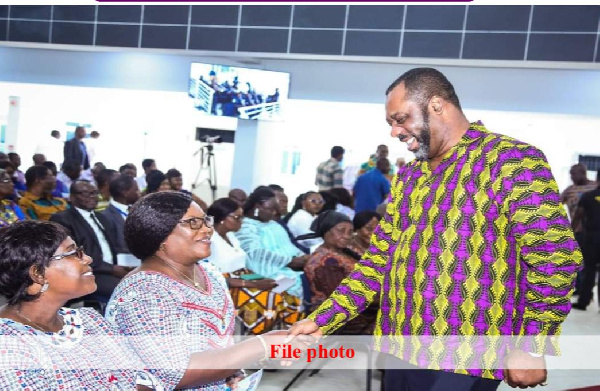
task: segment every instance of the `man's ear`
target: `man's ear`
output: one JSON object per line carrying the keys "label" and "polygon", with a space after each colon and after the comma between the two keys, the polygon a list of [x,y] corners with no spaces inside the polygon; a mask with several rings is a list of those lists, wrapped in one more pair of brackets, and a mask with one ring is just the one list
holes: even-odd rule
{"label": "man's ear", "polygon": [[431,108],[435,114],[442,114],[444,109],[444,102],[440,97],[436,96],[434,96],[430,101],[430,106]]}

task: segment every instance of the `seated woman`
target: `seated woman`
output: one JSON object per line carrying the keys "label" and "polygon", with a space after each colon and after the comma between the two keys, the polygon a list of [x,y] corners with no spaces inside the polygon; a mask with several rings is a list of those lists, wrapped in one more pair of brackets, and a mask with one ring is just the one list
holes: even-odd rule
{"label": "seated woman", "polygon": [[12,180],[6,170],[0,169],[0,227],[6,226],[18,221],[25,220],[25,216],[23,212],[17,204],[13,202],[10,198],[14,196],[14,185]]}
{"label": "seated woman", "polygon": [[[347,248],[353,237],[353,226],[351,220],[344,214],[333,211],[324,211],[316,218],[311,226],[312,234],[301,235],[301,238],[308,238],[321,237],[325,241],[310,257],[304,269],[312,291],[312,304],[314,309],[331,295],[345,277],[352,272],[356,263],[360,260],[360,256]],[[341,334],[373,334],[377,312],[377,306],[370,306],[361,314],[345,325]]]}
{"label": "seated woman", "polygon": [[[322,208],[324,204],[323,196],[316,192],[310,191],[301,195],[297,198],[292,211],[283,219],[290,231],[296,238],[301,235],[311,233],[310,228],[311,224]],[[311,249],[316,247],[323,243],[320,238],[315,238],[313,239],[308,239],[298,240],[299,243]]]}
{"label": "seated woman", "polygon": [[268,348],[266,343],[282,343],[286,332],[273,332],[233,345],[231,337],[234,329],[234,308],[223,277],[209,262],[197,262],[210,256],[210,250],[213,220],[188,196],[179,192],[167,191],[147,195],[133,205],[125,222],[124,233],[127,245],[132,254],[142,260],[142,264],[122,280],[115,290],[107,308],[107,320],[123,335],[137,338],[127,338],[127,342],[136,350],[144,362],[168,389],[185,388],[208,390],[225,389],[227,378],[235,374],[238,369],[264,358]]}
{"label": "seated woman", "polygon": [[228,198],[223,198],[214,202],[208,210],[208,214],[213,216],[216,234],[213,234],[211,241],[211,255],[208,259],[225,275],[238,317],[244,324],[249,333],[258,334],[271,330],[282,318],[285,313],[286,308],[284,296],[288,293],[277,294],[270,290],[277,285],[274,280],[264,278],[248,280],[241,276],[250,276],[254,272],[246,268],[246,255],[234,233],[240,230],[243,217],[243,209],[234,201]]}
{"label": "seated woman", "polygon": [[293,280],[293,285],[286,290],[289,295],[284,296],[286,305],[283,323],[291,325],[298,319],[302,308],[302,299],[306,298],[303,286],[303,275],[302,270],[308,256],[303,254],[299,249],[292,244],[284,228],[274,220],[277,215],[277,205],[274,193],[268,187],[259,187],[249,196],[244,207],[244,217],[241,228],[235,235],[239,241],[241,248],[247,253],[246,267],[264,277],[277,280],[283,277]]}
{"label": "seated woman", "polygon": [[355,215],[353,220],[354,236],[349,248],[361,256],[366,252],[370,244],[371,237],[381,218],[381,217],[378,213],[371,211],[364,211]]}
{"label": "seated woman", "polygon": [[328,192],[335,197],[337,201],[336,204],[335,211],[342,213],[346,215],[351,219],[354,219],[355,214],[352,195],[350,193],[346,188],[333,188]]}
{"label": "seated woman", "polygon": [[59,390],[106,389],[135,390],[137,386],[142,384],[154,389],[162,389],[162,385],[151,375],[143,370],[144,366],[135,352],[114,339],[116,335],[101,315],[89,308],[76,309],[62,308],[68,300],[92,293],[96,290],[95,278],[90,267],[91,259],[74,242],[62,226],[47,221],[22,221],[0,229],[0,294],[6,297],[8,304],[0,308],[0,389]]}

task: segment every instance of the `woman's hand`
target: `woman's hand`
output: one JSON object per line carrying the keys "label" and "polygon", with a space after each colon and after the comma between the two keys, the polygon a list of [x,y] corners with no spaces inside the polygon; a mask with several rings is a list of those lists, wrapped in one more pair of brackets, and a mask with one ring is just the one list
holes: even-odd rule
{"label": "woman's hand", "polygon": [[307,254],[307,255],[300,256],[298,257],[294,257],[291,261],[287,266],[291,268],[293,270],[300,271],[304,270],[304,266],[310,257],[311,256]]}
{"label": "woman's hand", "polygon": [[270,290],[276,286],[278,284],[274,281],[276,280],[268,279],[258,279],[260,280],[247,281],[246,283],[246,287],[266,291]]}

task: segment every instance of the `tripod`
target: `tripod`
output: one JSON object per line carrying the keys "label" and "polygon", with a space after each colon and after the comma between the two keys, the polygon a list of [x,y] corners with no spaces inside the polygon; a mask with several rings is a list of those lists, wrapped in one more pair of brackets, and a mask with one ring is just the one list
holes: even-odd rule
{"label": "tripod", "polygon": [[[200,163],[198,171],[194,182],[192,185],[192,189],[195,189],[205,181],[208,181],[209,186],[211,190],[212,201],[214,202],[216,198],[217,181],[216,170],[216,164],[213,151],[214,147],[211,141],[207,143],[209,144],[203,146],[195,152],[193,156],[200,154]],[[204,167],[208,167],[208,178],[205,179],[199,182],[199,179]]]}

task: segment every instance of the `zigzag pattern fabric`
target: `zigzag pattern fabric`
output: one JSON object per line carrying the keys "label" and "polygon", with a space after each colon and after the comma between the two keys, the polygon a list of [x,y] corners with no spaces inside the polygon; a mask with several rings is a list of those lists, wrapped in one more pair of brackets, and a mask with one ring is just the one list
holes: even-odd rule
{"label": "zigzag pattern fabric", "polygon": [[[496,344],[461,344],[456,346],[422,345],[423,338],[402,338],[406,336],[557,336],[560,332],[560,325],[570,311],[574,277],[582,262],[581,253],[575,241],[564,209],[560,203],[557,185],[544,155],[537,148],[502,135],[491,133],[480,122],[472,124],[459,143],[449,151],[439,166],[432,170],[428,162],[414,161],[402,168],[394,179],[386,213],[375,232],[370,247],[353,271],[329,298],[310,316],[326,333],[330,333],[363,310],[379,295],[382,302],[375,331],[376,339],[375,348],[425,368],[446,370],[489,378],[503,379],[502,370],[496,368],[509,347]],[[549,346],[538,338],[524,338],[518,346],[527,351],[548,354],[557,354],[555,343]],[[446,369],[443,364],[454,361],[458,369]]]}

